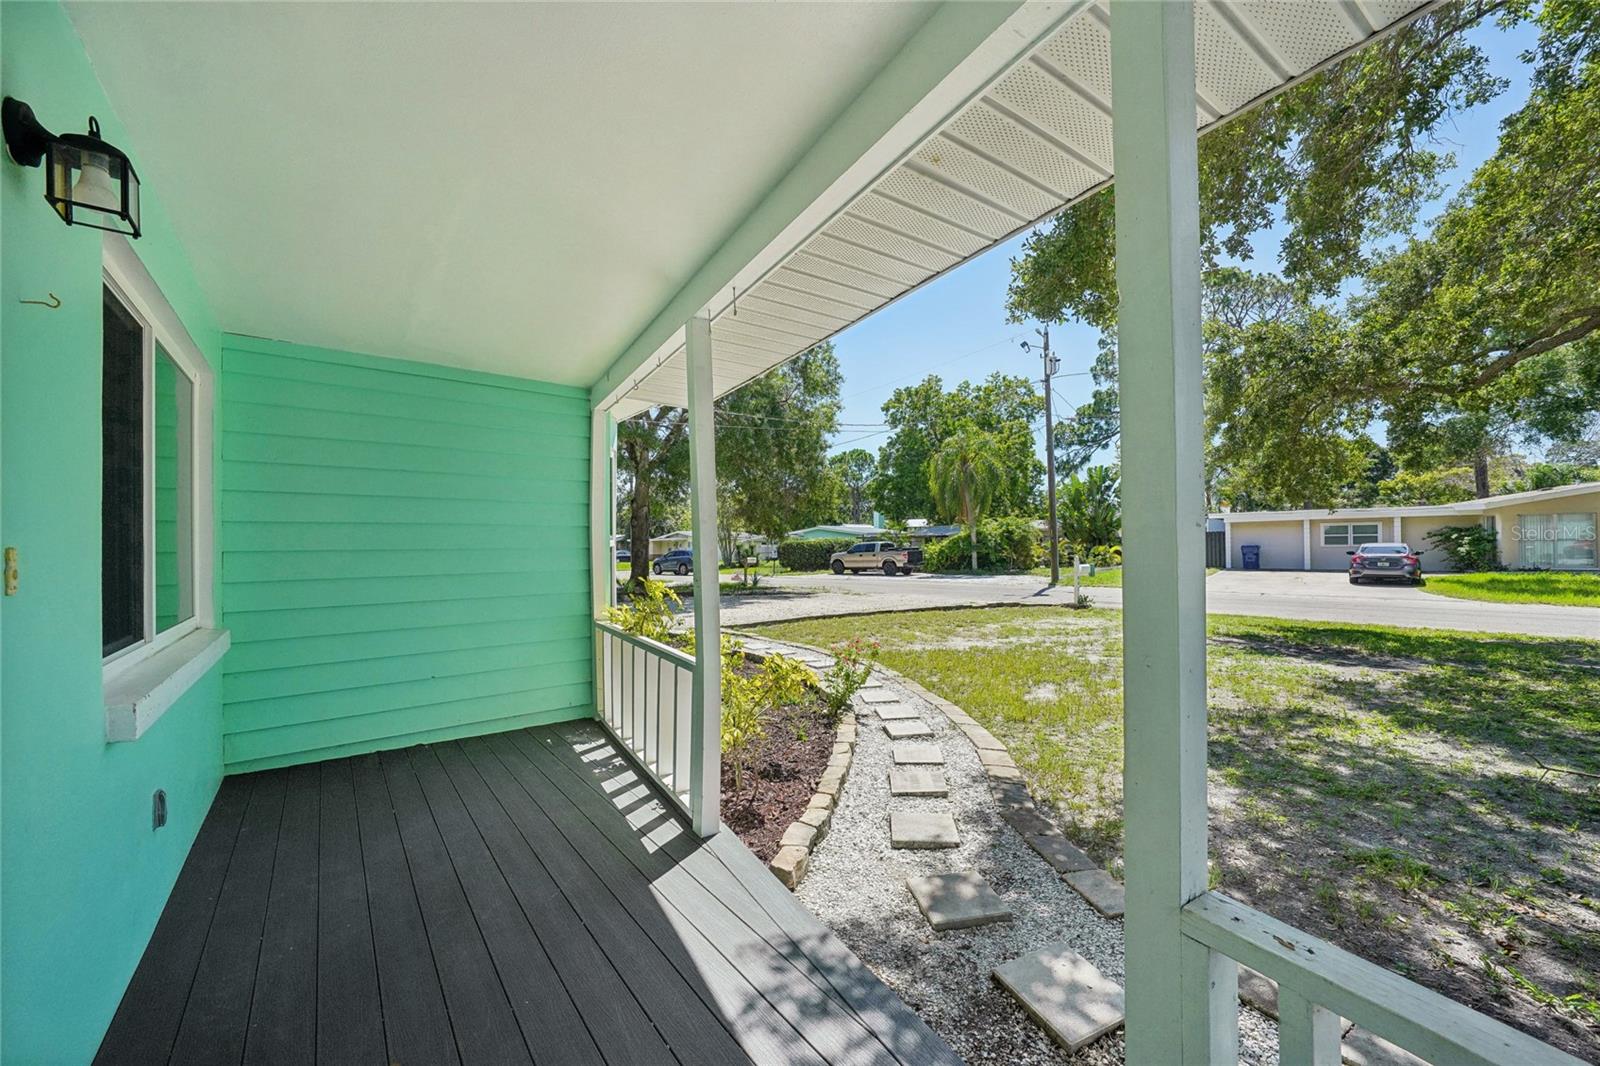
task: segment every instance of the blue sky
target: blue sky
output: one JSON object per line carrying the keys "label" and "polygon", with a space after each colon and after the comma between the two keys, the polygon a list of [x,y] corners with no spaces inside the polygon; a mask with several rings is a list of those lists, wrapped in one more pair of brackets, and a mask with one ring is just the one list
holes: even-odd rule
{"label": "blue sky", "polygon": [[[835,452],[858,446],[875,452],[887,438],[881,407],[896,387],[916,383],[931,373],[941,377],[947,390],[962,380],[978,381],[997,371],[1037,378],[1041,372],[1039,356],[1021,351],[1022,339],[1034,340],[1033,325],[1007,324],[1004,305],[1012,258],[1019,253],[1025,233],[994,248],[841,334],[835,342],[843,373],[841,427],[832,444]],[[1477,27],[1469,34],[1490,59],[1493,73],[1511,82],[1506,91],[1487,104],[1464,113],[1440,129],[1436,142],[1457,157],[1443,193],[1422,215],[1423,228],[1474,169],[1494,152],[1500,121],[1527,99],[1528,75],[1519,55],[1534,45],[1537,33],[1526,22],[1506,32],[1491,24]],[[1096,353],[1096,331],[1081,324],[1052,327],[1052,346],[1061,359],[1061,372],[1055,380],[1056,410],[1063,417],[1089,398],[1093,384],[1087,373]],[[1270,229],[1254,237],[1255,256],[1245,264],[1255,270],[1275,270],[1280,232]],[[1043,424],[1037,428],[1042,456]]]}

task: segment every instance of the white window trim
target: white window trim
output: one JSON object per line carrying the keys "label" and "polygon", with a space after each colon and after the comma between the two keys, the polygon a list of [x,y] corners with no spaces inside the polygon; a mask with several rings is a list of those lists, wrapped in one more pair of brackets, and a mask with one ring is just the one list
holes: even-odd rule
{"label": "white window trim", "polygon": [[[146,328],[144,375],[150,381],[157,342],[192,384],[191,428],[187,460],[190,471],[190,530],[192,616],[159,634],[154,633],[154,537],[145,537],[145,633],[153,635],[102,659],[108,741],[135,740],[219,659],[229,644],[227,633],[218,631],[214,593],[214,446],[215,372],[125,237],[107,233],[102,244],[103,279]],[[145,390],[145,522],[148,531],[153,509],[153,390]]]}
{"label": "white window trim", "polygon": [[[1348,547],[1351,533],[1349,523],[1322,523],[1321,528],[1321,542],[1323,547]],[[1342,540],[1334,541],[1329,539],[1331,531],[1336,529],[1342,530]]]}

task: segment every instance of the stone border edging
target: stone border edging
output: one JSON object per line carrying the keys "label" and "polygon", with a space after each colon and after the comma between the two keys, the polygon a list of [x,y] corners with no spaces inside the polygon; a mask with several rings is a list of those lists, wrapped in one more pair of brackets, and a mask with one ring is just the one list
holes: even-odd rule
{"label": "stone border edging", "polygon": [[[810,854],[826,836],[833,811],[847,779],[857,739],[857,719],[854,711],[842,712],[836,726],[832,752],[816,788],[800,818],[790,824],[781,836],[779,848],[767,867],[791,892],[802,882],[808,871]],[[744,649],[743,653],[747,661],[759,663],[766,661],[767,653]],[[827,655],[824,651],[816,650],[816,654]],[[811,683],[814,689],[817,683],[814,677]]]}

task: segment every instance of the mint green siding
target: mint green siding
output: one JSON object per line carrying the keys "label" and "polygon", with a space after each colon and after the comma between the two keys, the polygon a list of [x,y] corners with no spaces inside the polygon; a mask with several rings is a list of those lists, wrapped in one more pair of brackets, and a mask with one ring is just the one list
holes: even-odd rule
{"label": "mint green siding", "polygon": [[230,336],[223,341],[221,489],[224,623],[234,638],[223,685],[226,762],[230,771],[300,762],[592,714],[590,610],[588,600],[588,404],[583,390],[415,363]]}
{"label": "mint green siding", "polygon": [[[44,171],[0,162],[0,542],[20,552],[18,595],[0,598],[0,999],[0,1058],[9,1063],[80,1063],[90,1060],[145,944],[221,778],[221,668],[196,685],[137,742],[106,744],[100,658],[100,467],[101,233],[63,225],[43,201]],[[0,3],[0,91],[26,100],[53,131],[83,131],[92,112],[111,142],[129,151],[141,172],[153,171],[108,105],[67,16],[56,4]],[[143,201],[146,235],[134,247],[208,361],[217,362],[220,336],[154,185],[146,185]],[[152,792],[167,791],[171,820],[159,831],[151,827]],[[20,304],[55,293],[60,308]]]}

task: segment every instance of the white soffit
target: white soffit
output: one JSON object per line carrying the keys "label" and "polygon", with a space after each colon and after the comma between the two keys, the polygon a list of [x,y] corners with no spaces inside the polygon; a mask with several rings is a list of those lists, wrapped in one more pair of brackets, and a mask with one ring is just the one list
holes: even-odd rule
{"label": "white soffit", "polygon": [[[880,309],[909,291],[1102,188],[1113,174],[1109,16],[1105,0],[1098,0],[1071,17],[1054,33],[749,289],[718,298],[713,315],[713,381],[720,396]],[[1431,6],[1430,0],[1206,0],[1196,3],[1196,122],[1201,133]],[[684,405],[686,393],[681,333],[654,356],[655,365],[612,409],[620,419],[657,404]]]}
{"label": "white soffit", "polygon": [[[221,328],[228,331],[589,387],[937,11],[932,4],[504,3],[133,3],[69,0],[67,10],[132,143],[124,146],[170,217]],[[54,129],[79,128],[84,116],[45,116]]]}

